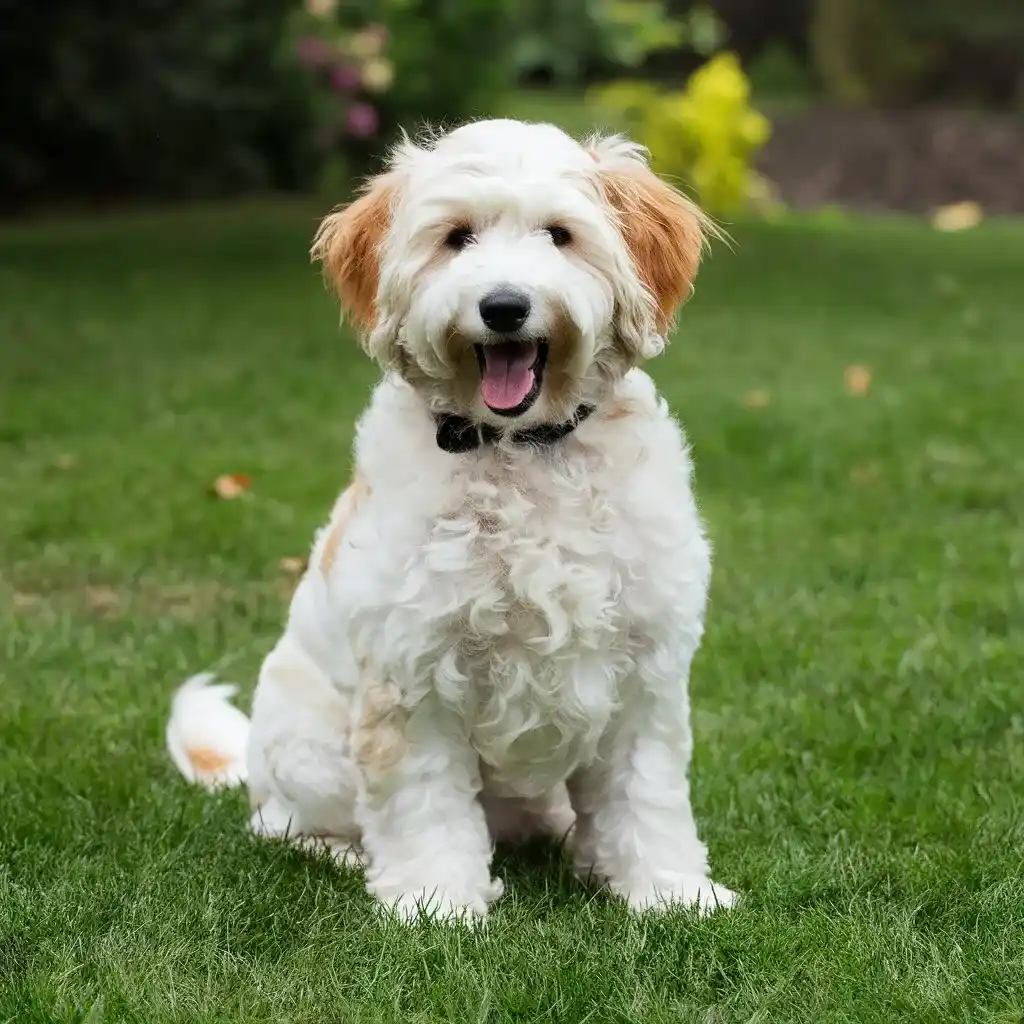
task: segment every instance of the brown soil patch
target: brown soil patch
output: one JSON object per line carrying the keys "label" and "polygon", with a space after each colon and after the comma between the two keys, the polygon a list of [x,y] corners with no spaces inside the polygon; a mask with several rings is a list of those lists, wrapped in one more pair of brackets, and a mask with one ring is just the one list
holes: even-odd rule
{"label": "brown soil patch", "polygon": [[781,199],[792,208],[805,209],[835,204],[860,212],[906,212],[924,214],[939,206],[971,199],[979,203],[987,214],[1024,214],[1024,119],[949,109],[881,110],[847,110],[822,106],[773,116],[773,136],[757,161],[760,170],[775,186]]}

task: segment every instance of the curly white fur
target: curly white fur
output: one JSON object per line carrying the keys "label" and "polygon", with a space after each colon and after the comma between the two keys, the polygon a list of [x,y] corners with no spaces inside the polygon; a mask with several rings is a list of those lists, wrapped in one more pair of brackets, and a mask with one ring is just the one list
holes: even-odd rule
{"label": "curly white fur", "polygon": [[[358,428],[355,478],[315,542],[308,569],[294,596],[285,633],[263,665],[254,702],[248,758],[254,827],[261,833],[320,839],[342,857],[365,857],[368,888],[383,905],[408,918],[424,909],[448,919],[484,914],[502,888],[489,869],[494,838],[568,832],[578,869],[603,879],[636,909],[677,904],[730,906],[735,895],[709,880],[707,854],[692,817],[687,776],[692,744],[687,689],[689,669],[701,639],[711,557],[691,490],[691,466],[682,431],[636,362],[661,350],[668,317],[690,287],[701,243],[700,214],[648,172],[639,148],[618,139],[581,146],[551,126],[492,121],[466,126],[422,148],[407,142],[365,198],[327,219],[316,244],[350,313],[366,327],[367,348],[387,369]],[[483,404],[473,347],[489,340],[477,307],[487,290],[510,282],[531,298],[523,336],[548,339],[552,361],[536,402],[512,421]],[[565,439],[544,449],[502,440],[460,455],[439,449],[433,413],[444,410],[507,429],[566,419],[581,402],[596,410]],[[444,240],[457,225],[472,231],[474,244],[452,253]],[[571,233],[572,245],[559,248],[545,229],[554,222]]]}

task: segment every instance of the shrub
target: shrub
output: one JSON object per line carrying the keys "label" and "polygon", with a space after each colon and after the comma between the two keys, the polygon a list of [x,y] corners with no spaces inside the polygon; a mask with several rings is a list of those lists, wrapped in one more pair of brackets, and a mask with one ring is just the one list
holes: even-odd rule
{"label": "shrub", "polygon": [[618,82],[593,90],[594,103],[627,124],[632,134],[648,147],[654,167],[663,173],[679,177],[696,190],[703,205],[712,212],[728,214],[763,192],[762,183],[752,168],[753,157],[770,135],[768,120],[749,104],[749,84],[734,54],[719,53],[692,74],[682,92],[666,92],[649,83],[637,81]]}
{"label": "shrub", "polygon": [[522,0],[516,10],[516,39],[513,53],[517,72],[526,75],[545,73],[559,84],[576,84],[590,74],[626,67],[637,68],[651,52],[681,46],[684,34],[681,22],[668,18],[664,0]]}
{"label": "shrub", "polygon": [[325,184],[332,189],[343,187],[344,179],[368,172],[401,127],[412,131],[421,123],[439,125],[489,113],[513,82],[512,52],[515,0],[358,0],[339,4],[337,0],[308,0],[295,12],[290,28],[290,48],[306,69],[317,116],[316,144],[325,161]]}
{"label": "shrub", "polygon": [[809,37],[816,71],[828,95],[847,104],[863,105],[911,98],[936,63],[939,53],[933,41],[910,32],[891,3],[886,0],[816,0],[809,27]]}
{"label": "shrub", "polygon": [[9,200],[138,196],[174,197],[221,194],[238,190],[299,187],[309,166],[307,143],[310,125],[303,86],[296,70],[279,59],[281,34],[293,0],[112,0],[103,4],[82,0],[8,4],[0,30],[0,60],[4,67],[4,87],[0,91],[0,117],[4,137],[0,152],[0,188]]}
{"label": "shrub", "polygon": [[809,26],[810,47],[815,70],[828,95],[840,101],[857,104],[904,103],[939,97],[953,97],[1003,104],[1013,100],[1020,83],[1020,54],[1024,44],[1024,7],[1008,0],[930,0],[815,0]]}
{"label": "shrub", "polygon": [[521,0],[516,9],[516,43],[514,49],[516,69],[520,75],[548,77],[561,85],[575,85],[583,81],[619,75],[623,68],[657,74],[662,70],[677,76],[681,62],[692,64],[695,54],[705,56],[720,48],[725,25],[707,2],[687,3],[684,11],[671,12],[672,0]]}

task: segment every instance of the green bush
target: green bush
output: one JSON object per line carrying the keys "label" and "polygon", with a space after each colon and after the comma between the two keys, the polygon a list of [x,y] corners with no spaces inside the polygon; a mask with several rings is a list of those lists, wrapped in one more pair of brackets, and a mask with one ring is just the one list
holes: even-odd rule
{"label": "green bush", "polygon": [[946,97],[1005,104],[1020,86],[1020,55],[1024,47],[1024,6],[1017,0],[930,0],[814,0],[808,31],[812,60],[817,76],[829,97],[851,104],[905,103]]}
{"label": "green bush", "polygon": [[593,90],[593,102],[629,126],[631,133],[648,147],[654,167],[663,173],[681,178],[697,192],[702,204],[712,213],[730,213],[763,193],[762,182],[752,168],[753,158],[769,136],[770,127],[766,118],[750,106],[748,82],[734,54],[719,53],[693,73],[682,92],[666,92],[649,83],[640,81],[617,82]]}
{"label": "green bush", "polygon": [[665,0],[521,0],[516,9],[516,38],[513,52],[517,71],[521,74],[547,73],[558,84],[576,84],[591,74],[638,67],[651,52],[681,46],[685,33],[682,21],[668,18]]}
{"label": "green bush", "polygon": [[343,188],[347,179],[370,170],[400,129],[414,130],[419,124],[442,125],[493,112],[514,81],[513,60],[515,0],[313,0],[295,10],[289,32],[290,48],[306,69],[317,119],[316,143],[325,165],[325,186],[333,190]]}
{"label": "green bush", "polygon": [[841,102],[856,105],[905,100],[912,97],[934,66],[940,54],[933,41],[909,30],[890,0],[815,0],[809,28],[809,36],[817,74],[827,93]]}
{"label": "green bush", "polygon": [[539,75],[563,86],[612,77],[626,70],[650,69],[652,57],[659,55],[674,65],[685,49],[687,64],[692,62],[694,54],[706,56],[719,48],[724,38],[724,25],[711,6],[704,2],[687,3],[685,11],[672,14],[670,0],[521,0],[516,7],[514,56],[517,73],[528,78]]}
{"label": "green bush", "polygon": [[213,195],[252,189],[287,188],[303,185],[310,166],[308,145],[310,121],[305,92],[297,68],[280,59],[281,36],[292,0],[114,0],[101,4],[88,0],[64,0],[60,2],[7,4],[0,25],[0,56],[5,84],[0,91],[0,190],[9,203],[42,199]]}
{"label": "green bush", "polygon": [[[1019,0],[707,0],[728,28],[729,45],[747,67],[773,49],[775,67],[757,69],[757,78],[770,80],[781,69],[776,61],[781,49],[798,64],[786,71],[781,94],[807,98],[809,82],[833,99],[849,97],[858,102],[885,103],[946,102],[1009,107],[1024,100],[1021,72],[1024,49],[1024,4]],[[643,66],[669,77],[687,58],[676,50],[655,56]],[[693,0],[666,0],[670,17],[685,18],[694,7]]]}

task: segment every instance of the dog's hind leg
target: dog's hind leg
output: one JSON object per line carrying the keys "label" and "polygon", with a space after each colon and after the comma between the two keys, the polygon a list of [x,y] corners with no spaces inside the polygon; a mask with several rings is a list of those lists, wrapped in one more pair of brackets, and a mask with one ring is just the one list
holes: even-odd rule
{"label": "dog's hind leg", "polygon": [[287,839],[309,849],[326,850],[341,864],[361,863],[360,832],[353,815],[360,777],[350,755],[348,703],[320,668],[287,632],[264,662],[253,708],[253,720],[249,751],[249,779],[253,830],[260,835]]}
{"label": "dog's hind leg", "polygon": [[[336,864],[343,867],[363,867],[364,859],[358,828],[346,826],[345,834],[321,834],[306,830],[310,826],[303,826],[295,808],[284,803],[276,796],[270,796],[252,812],[250,823],[254,833],[262,837],[286,840],[313,853],[327,853]],[[322,827],[315,824],[311,828]]]}

